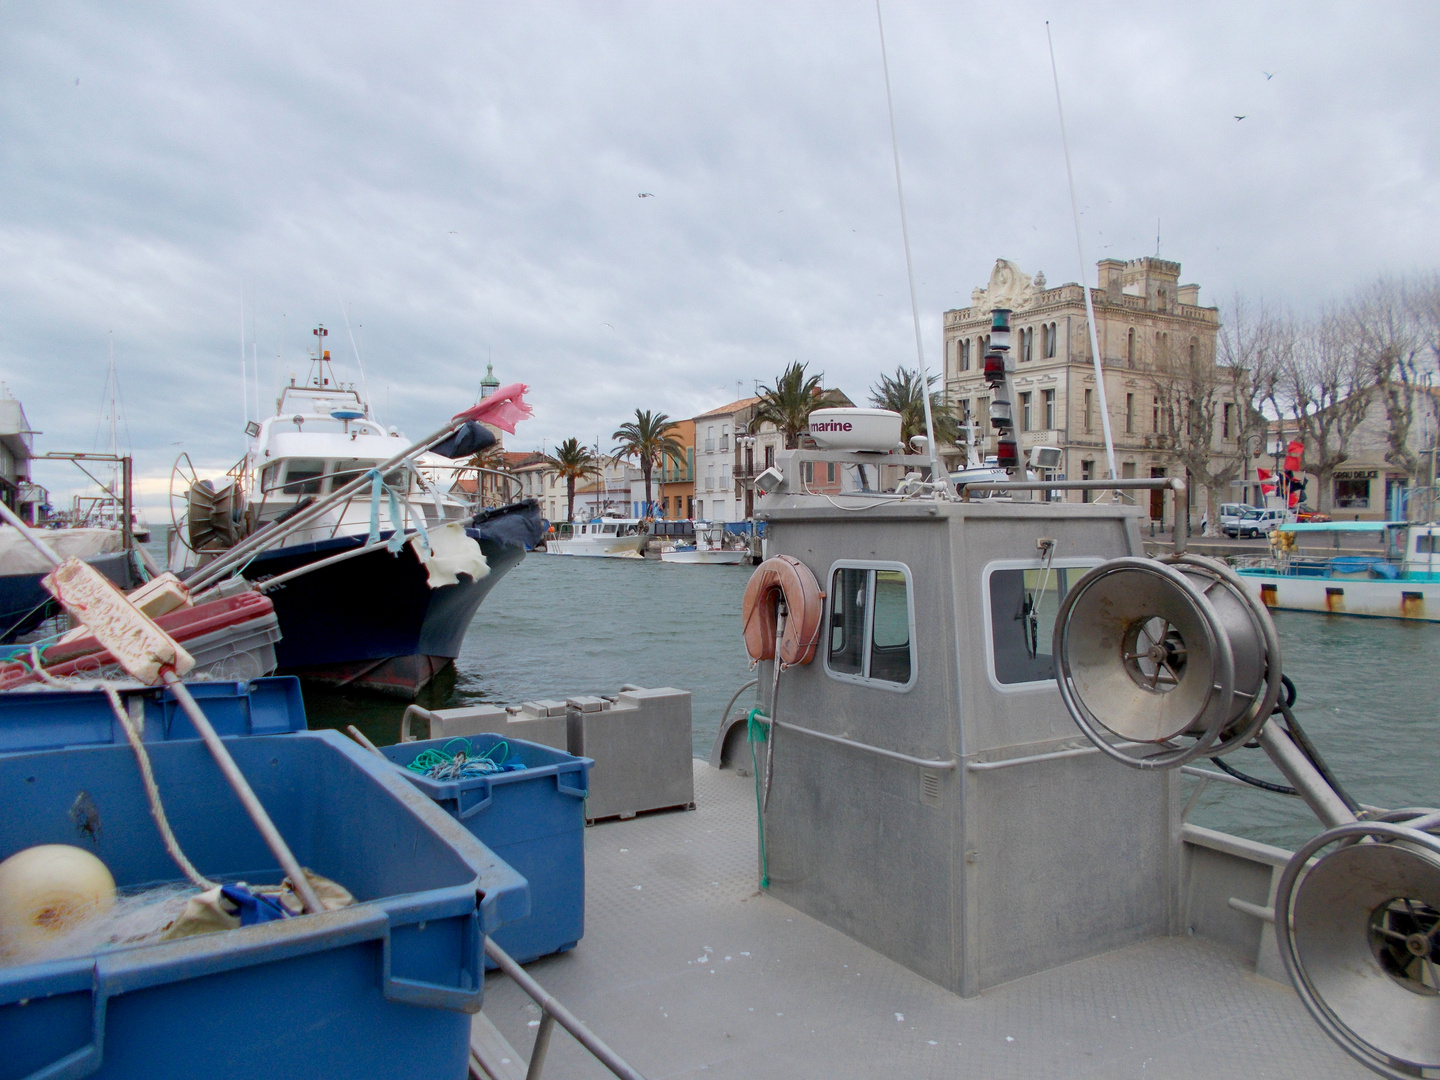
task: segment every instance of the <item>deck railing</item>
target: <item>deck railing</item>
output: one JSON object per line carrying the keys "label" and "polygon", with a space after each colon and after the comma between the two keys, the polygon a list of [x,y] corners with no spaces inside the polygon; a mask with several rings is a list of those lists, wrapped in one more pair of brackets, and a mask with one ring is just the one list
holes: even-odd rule
{"label": "deck railing", "polygon": [[[524,1074],[525,1080],[540,1080],[554,1026],[557,1022],[608,1071],[622,1080],[644,1080],[643,1075],[631,1066],[573,1015],[565,1006],[545,990],[511,957],[489,937],[485,942],[485,954],[541,1008],[541,1015],[529,1061]],[[496,1056],[496,1047],[472,1037],[469,1076],[478,1080],[519,1080],[519,1065],[507,1056]]]}

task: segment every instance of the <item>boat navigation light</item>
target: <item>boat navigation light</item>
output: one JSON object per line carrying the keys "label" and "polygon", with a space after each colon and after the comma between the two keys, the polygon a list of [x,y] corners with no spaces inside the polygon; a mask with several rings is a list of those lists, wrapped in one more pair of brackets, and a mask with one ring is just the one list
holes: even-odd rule
{"label": "boat navigation light", "polygon": [[997,466],[1002,469],[1011,469],[1018,468],[1019,458],[1017,443],[1013,437],[1002,437],[997,442]]}
{"label": "boat navigation light", "polygon": [[992,311],[992,323],[990,337],[990,348],[1002,351],[1009,350],[1011,329],[1010,324],[1011,309],[997,308]]}
{"label": "boat navigation light", "polygon": [[1005,352],[992,349],[985,354],[983,362],[983,373],[986,383],[993,388],[997,388],[1003,385],[1007,369]]}

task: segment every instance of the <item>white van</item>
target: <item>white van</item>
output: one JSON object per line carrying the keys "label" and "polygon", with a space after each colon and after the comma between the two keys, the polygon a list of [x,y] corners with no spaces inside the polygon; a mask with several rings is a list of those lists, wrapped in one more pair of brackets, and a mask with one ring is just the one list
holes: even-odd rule
{"label": "white van", "polygon": [[1226,535],[1233,538],[1260,537],[1265,536],[1275,528],[1292,520],[1290,513],[1283,509],[1270,509],[1250,508],[1245,510],[1234,524],[1225,524],[1223,530]]}

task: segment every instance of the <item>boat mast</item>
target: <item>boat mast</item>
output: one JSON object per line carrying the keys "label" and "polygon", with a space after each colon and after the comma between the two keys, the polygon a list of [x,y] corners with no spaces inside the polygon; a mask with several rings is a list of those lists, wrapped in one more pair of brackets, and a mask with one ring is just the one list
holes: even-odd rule
{"label": "boat mast", "polygon": [[313,388],[324,389],[336,384],[333,375],[333,368],[330,363],[329,351],[324,348],[324,340],[330,332],[320,323],[311,333],[317,338],[316,352],[312,360],[312,366],[308,382]]}

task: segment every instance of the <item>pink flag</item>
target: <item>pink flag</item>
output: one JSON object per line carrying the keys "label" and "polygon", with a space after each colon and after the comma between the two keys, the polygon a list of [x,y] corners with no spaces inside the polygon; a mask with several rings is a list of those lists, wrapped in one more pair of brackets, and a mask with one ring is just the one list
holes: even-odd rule
{"label": "pink flag", "polygon": [[474,420],[493,425],[511,434],[515,433],[517,423],[533,415],[533,408],[525,402],[523,396],[529,390],[525,384],[517,383],[500,388],[472,407],[456,415],[453,419]]}

